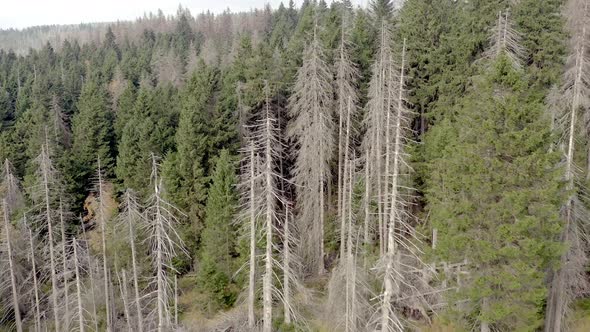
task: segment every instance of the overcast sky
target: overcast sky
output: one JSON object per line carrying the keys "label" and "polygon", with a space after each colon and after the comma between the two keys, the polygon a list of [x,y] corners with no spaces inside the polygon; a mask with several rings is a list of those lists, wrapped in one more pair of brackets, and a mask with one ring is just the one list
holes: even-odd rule
{"label": "overcast sky", "polygon": [[[159,9],[163,10],[165,14],[175,14],[179,4],[189,8],[194,15],[204,11],[209,10],[215,13],[221,12],[228,7],[234,12],[241,11],[247,11],[253,8],[262,8],[266,3],[270,3],[273,8],[277,8],[282,0],[183,0],[179,1],[163,0],[1,0],[0,11],[0,29],[17,28],[22,28],[31,26],[57,24],[71,24],[125,20],[131,20],[141,16],[146,12],[155,12]],[[356,5],[365,5],[368,0],[352,0]],[[298,5],[303,0],[295,0]],[[284,0],[286,5],[289,0]],[[329,4],[331,0],[326,0]]]}

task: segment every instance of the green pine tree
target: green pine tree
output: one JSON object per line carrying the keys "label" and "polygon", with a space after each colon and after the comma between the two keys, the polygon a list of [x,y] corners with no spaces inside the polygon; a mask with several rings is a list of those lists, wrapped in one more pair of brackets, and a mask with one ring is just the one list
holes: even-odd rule
{"label": "green pine tree", "polygon": [[202,234],[200,255],[199,284],[212,298],[218,306],[228,307],[233,304],[237,297],[236,287],[232,287],[232,276],[236,269],[237,243],[237,232],[234,220],[238,202],[237,192],[235,186],[237,182],[235,171],[235,163],[228,150],[222,149],[212,176],[212,183],[206,205],[205,227]]}
{"label": "green pine tree", "polygon": [[78,112],[72,120],[72,146],[69,156],[70,162],[66,171],[71,191],[76,194],[77,202],[81,201],[92,186],[92,181],[97,165],[98,158],[100,158],[102,167],[108,176],[112,175],[114,164],[114,138],[112,112],[109,110],[107,95],[105,88],[94,81],[88,81],[84,86],[77,104]]}
{"label": "green pine tree", "polygon": [[475,83],[459,106],[454,121],[444,121],[429,132],[426,137],[432,141],[431,150],[426,151],[428,163],[427,198],[431,221],[438,230],[438,241],[435,253],[441,259],[450,263],[467,262],[464,267],[469,273],[449,296],[452,301],[468,300],[469,306],[449,307],[457,324],[463,327],[485,325],[495,330],[535,331],[544,322],[540,313],[546,295],[545,272],[560,253],[560,245],[557,240],[560,231],[559,206],[561,199],[560,171],[554,167],[559,154],[549,152],[552,139],[548,118],[544,115],[543,104],[532,98],[522,72],[514,69],[507,57],[502,57],[482,75],[474,79]]}

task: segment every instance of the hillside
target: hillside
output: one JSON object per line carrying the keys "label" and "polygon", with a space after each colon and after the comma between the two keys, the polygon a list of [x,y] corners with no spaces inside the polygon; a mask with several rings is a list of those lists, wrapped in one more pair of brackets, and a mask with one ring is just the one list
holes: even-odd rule
{"label": "hillside", "polygon": [[244,13],[200,14],[195,16],[181,7],[173,18],[151,13],[133,22],[99,23],[0,31],[0,206],[0,331],[480,331],[585,331],[589,323],[589,262],[587,185],[590,178],[589,2],[585,0],[406,0],[398,9],[391,0],[372,0],[366,8],[355,7],[348,1],[305,0],[300,8],[291,3]]}

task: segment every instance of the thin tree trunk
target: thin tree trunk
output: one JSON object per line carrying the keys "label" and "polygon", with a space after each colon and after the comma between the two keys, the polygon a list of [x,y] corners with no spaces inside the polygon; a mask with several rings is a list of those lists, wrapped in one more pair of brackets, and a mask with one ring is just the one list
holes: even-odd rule
{"label": "thin tree trunk", "polygon": [[[488,321],[482,321],[480,327],[480,332],[491,332],[491,329]],[[482,311],[486,311],[489,310],[489,301],[487,297],[486,297],[482,299]]]}
{"label": "thin tree trunk", "polygon": [[284,292],[283,296],[284,300],[284,320],[285,324],[291,324],[291,302],[290,277],[291,279],[290,270],[290,263],[291,259],[290,254],[290,221],[289,217],[290,211],[290,205],[288,202],[285,206],[285,213],[284,236],[284,259],[283,284]]}
{"label": "thin tree trunk", "polygon": [[266,109],[267,113],[266,118],[266,124],[265,169],[265,184],[266,190],[265,205],[266,209],[265,214],[266,247],[265,254],[265,270],[263,278],[263,332],[271,332],[272,328],[272,279],[273,273],[272,269],[273,259],[272,255],[273,247],[273,218],[274,212],[273,210],[274,202],[272,183],[273,185],[272,176],[273,172],[272,165],[272,150],[270,138],[272,137],[271,130],[269,103],[267,95]]}
{"label": "thin tree trunk", "polygon": [[344,187],[348,186],[347,177],[347,165],[349,157],[350,126],[350,122],[351,110],[352,106],[351,103],[351,99],[349,96],[345,120],[346,124],[346,128],[344,133],[343,142],[343,148],[344,150],[343,161],[344,159],[342,173],[343,171],[342,182],[342,208],[340,216],[341,218],[341,229],[340,240],[341,244],[340,257],[341,261],[344,262],[346,253],[347,225],[346,223],[347,217],[345,204],[346,200],[347,191]]}
{"label": "thin tree trunk", "polygon": [[[137,318],[137,324],[138,332],[143,332],[143,321],[141,307],[139,288],[138,281],[138,272],[136,258],[135,237],[135,233],[133,225],[133,220],[132,222],[131,217],[128,221],[129,229],[129,241],[131,249],[132,267],[133,279],[134,287],[135,303]],[[126,197],[128,208],[130,205],[130,198],[128,194]]]}
{"label": "thin tree trunk", "polygon": [[104,200],[104,196],[102,175],[101,162],[99,157],[98,159],[98,175],[99,197],[99,220],[101,227],[102,252],[103,258],[103,272],[105,280],[104,281],[105,300],[106,312],[106,331],[109,332],[112,330],[111,322],[110,301],[108,273],[107,261],[106,244],[106,225]]}
{"label": "thin tree trunk", "polygon": [[254,304],[255,300],[255,275],[256,253],[256,201],[255,184],[256,170],[254,145],[252,147],[250,153],[250,201],[249,199],[250,207],[250,246],[249,269],[248,301],[248,325],[250,329],[254,328],[255,324]]}
{"label": "thin tree trunk", "polygon": [[39,290],[37,277],[37,273],[35,257],[35,249],[33,239],[32,231],[27,225],[26,214],[24,217],[24,224],[28,231],[29,239],[29,243],[31,259],[32,271],[31,271],[33,279],[33,287],[35,298],[35,331],[40,332],[41,330],[41,318],[40,309]]}
{"label": "thin tree trunk", "polygon": [[10,223],[8,211],[8,204],[5,198],[3,201],[4,226],[6,239],[7,251],[10,272],[11,284],[13,307],[15,318],[15,322],[16,328],[18,332],[22,332],[23,329],[20,310],[19,303],[19,295],[17,289],[17,283],[15,273],[15,268],[13,259],[13,255],[11,243],[10,234],[9,223]]}
{"label": "thin tree trunk", "polygon": [[394,140],[393,153],[394,157],[393,161],[391,181],[392,181],[391,190],[391,201],[390,205],[391,211],[389,218],[387,246],[386,259],[386,269],[385,274],[383,299],[381,311],[382,311],[381,332],[390,331],[392,322],[391,311],[391,299],[394,293],[394,283],[393,276],[395,272],[394,269],[394,257],[397,256],[395,239],[396,219],[401,217],[398,207],[400,202],[398,197],[400,193],[398,179],[401,165],[400,164],[401,148],[403,144],[401,122],[403,116],[402,112],[403,108],[403,90],[405,63],[405,47],[406,43],[404,39],[400,74],[398,104],[394,130]]}
{"label": "thin tree trunk", "polygon": [[65,227],[63,211],[63,204],[60,198],[59,206],[60,222],[60,227],[62,240],[62,244],[61,248],[62,252],[62,260],[63,276],[64,298],[65,303],[64,322],[64,329],[67,330],[69,329],[69,320],[70,316],[69,305],[69,291],[68,287],[69,285],[68,280],[68,276],[69,272],[67,267],[66,242]]}
{"label": "thin tree trunk", "polygon": [[94,267],[92,264],[90,253],[90,248],[88,244],[88,240],[83,222],[81,218],[81,223],[83,235],[86,247],[86,251],[88,260],[88,269],[90,280],[91,293],[93,314],[93,319],[95,327],[95,331],[98,331],[98,320],[97,313],[96,300],[94,280]]}
{"label": "thin tree trunk", "polygon": [[174,305],[175,313],[174,317],[175,323],[175,327],[178,328],[178,289],[177,280],[177,276],[175,273],[174,278]]}
{"label": "thin tree trunk", "polygon": [[78,257],[77,248],[77,242],[75,238],[73,239],[74,255],[75,270],[76,278],[77,302],[78,308],[79,332],[85,332],[84,317],[84,312],[82,304],[81,287],[80,273]]}
{"label": "thin tree trunk", "polygon": [[[156,236],[157,246],[156,250],[157,286],[157,302],[158,324],[158,332],[164,332],[166,323],[165,320],[165,315],[164,311],[165,299],[164,292],[166,287],[164,277],[164,270],[165,268],[163,260],[163,252],[162,244],[164,240],[163,238],[161,222],[160,217],[160,206],[158,201],[156,203],[157,214],[156,227]],[[155,199],[159,201],[159,197],[157,194]],[[158,192],[157,183],[156,185],[156,192]]]}
{"label": "thin tree trunk", "polygon": [[[320,183],[319,182],[320,188],[320,198],[319,196],[320,202],[319,211],[320,215],[319,224],[319,246],[318,269],[318,274],[322,276],[325,272],[324,259],[324,235],[325,213],[325,193],[324,180],[325,176],[323,172],[321,172]],[[323,160],[323,152],[320,156],[321,160]]]}
{"label": "thin tree trunk", "polygon": [[130,314],[128,301],[128,297],[127,280],[126,271],[123,269],[121,273],[121,279],[119,279],[119,276],[117,272],[117,275],[120,287],[120,291],[123,303],[124,311],[125,318],[128,329],[128,331],[133,331],[132,326]]}
{"label": "thin tree trunk", "polygon": [[[574,162],[576,123],[578,121],[577,112],[582,103],[582,94],[584,82],[584,59],[586,52],[585,44],[586,36],[586,27],[584,24],[579,43],[576,48],[575,69],[575,77],[573,83],[573,93],[569,111],[570,113],[569,133],[566,158],[565,176],[567,183],[567,190],[573,191],[574,187]],[[545,318],[545,332],[561,331],[563,328],[563,319],[566,312],[566,294],[568,285],[566,284],[564,268],[568,263],[569,248],[568,251],[562,254],[560,259],[561,265],[560,269],[554,273],[551,283]],[[570,234],[574,222],[574,200],[571,196],[566,203],[565,212],[565,222],[564,229],[561,236],[562,243],[568,243],[572,241]],[[588,1],[584,1],[584,8],[578,8],[584,12],[582,20],[586,20],[588,8]]]}
{"label": "thin tree trunk", "polygon": [[55,330],[60,331],[59,317],[58,312],[58,301],[57,296],[58,292],[57,287],[57,280],[55,256],[54,248],[53,229],[51,218],[51,212],[49,194],[49,165],[48,146],[43,145],[42,148],[43,163],[42,167],[43,182],[45,199],[46,219],[48,230],[48,235],[50,258],[50,264],[52,288],[52,299]]}
{"label": "thin tree trunk", "polygon": [[371,243],[370,235],[369,231],[370,213],[371,186],[370,181],[370,166],[369,157],[367,153],[365,164],[365,186],[364,209],[364,244],[367,245]]}

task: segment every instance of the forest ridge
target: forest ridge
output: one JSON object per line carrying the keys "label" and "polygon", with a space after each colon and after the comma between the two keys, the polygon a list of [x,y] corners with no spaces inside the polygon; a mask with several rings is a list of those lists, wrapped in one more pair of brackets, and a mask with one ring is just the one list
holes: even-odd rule
{"label": "forest ridge", "polygon": [[371,0],[366,8],[354,7],[350,1],[305,0],[299,8],[291,1],[274,9],[269,6],[246,13],[192,14],[181,6],[174,17],[149,14],[137,21],[0,31],[0,331],[396,331],[583,331],[590,327],[589,226],[590,134],[589,0],[404,0]]}

